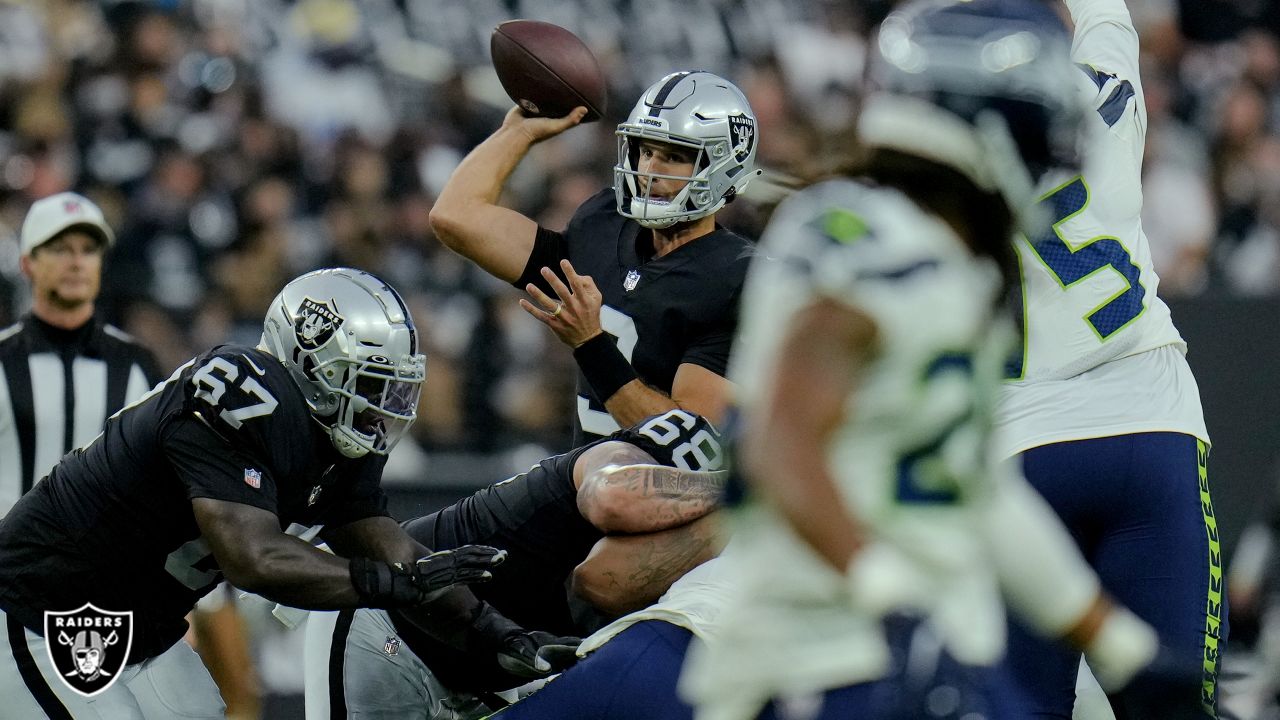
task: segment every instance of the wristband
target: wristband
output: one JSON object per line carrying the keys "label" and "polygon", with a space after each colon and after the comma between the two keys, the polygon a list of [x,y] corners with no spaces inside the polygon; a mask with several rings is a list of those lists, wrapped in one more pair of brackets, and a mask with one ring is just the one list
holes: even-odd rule
{"label": "wristband", "polygon": [[584,376],[599,400],[603,403],[613,396],[620,388],[638,377],[633,367],[622,354],[609,334],[601,332],[573,350],[574,357]]}
{"label": "wristband", "polygon": [[407,569],[400,565],[357,557],[349,560],[349,572],[351,581],[360,599],[360,606],[379,609],[388,609],[411,606],[422,602],[423,594],[415,582],[413,571]]}

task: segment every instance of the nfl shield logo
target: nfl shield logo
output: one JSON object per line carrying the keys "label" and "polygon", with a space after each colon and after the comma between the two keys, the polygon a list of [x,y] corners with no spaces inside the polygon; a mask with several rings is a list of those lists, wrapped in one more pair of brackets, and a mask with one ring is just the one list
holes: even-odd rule
{"label": "nfl shield logo", "polygon": [[633,269],[628,271],[623,283],[624,290],[628,292],[634,290],[640,280],[641,276],[640,271]]}
{"label": "nfl shield logo", "polygon": [[45,611],[44,618],[46,649],[51,663],[56,668],[61,679],[71,690],[86,697],[93,697],[105,691],[115,683],[126,663],[132,645],[133,611],[115,612],[102,610],[89,603],[76,610],[67,612]]}
{"label": "nfl shield logo", "polygon": [[383,647],[385,655],[394,656],[398,655],[398,651],[401,644],[400,639],[394,636],[387,636]]}
{"label": "nfl shield logo", "polygon": [[255,489],[260,489],[262,476],[260,471],[250,468],[246,468],[244,472],[244,482],[251,487]]}

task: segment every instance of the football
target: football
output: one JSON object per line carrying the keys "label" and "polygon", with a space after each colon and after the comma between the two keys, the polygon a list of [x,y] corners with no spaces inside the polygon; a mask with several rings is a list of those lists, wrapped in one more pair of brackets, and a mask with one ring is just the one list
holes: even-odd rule
{"label": "football", "polygon": [[564,117],[576,106],[585,106],[588,110],[583,123],[600,119],[605,111],[606,88],[603,74],[595,57],[583,42],[571,32],[554,24],[532,20],[511,20],[496,26],[491,38],[491,52],[494,68],[505,91],[529,116]]}

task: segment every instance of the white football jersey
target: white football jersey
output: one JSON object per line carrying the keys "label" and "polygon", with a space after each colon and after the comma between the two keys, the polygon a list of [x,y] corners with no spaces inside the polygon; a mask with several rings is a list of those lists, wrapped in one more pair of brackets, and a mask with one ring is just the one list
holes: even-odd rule
{"label": "white football jersey", "polygon": [[584,639],[577,652],[581,658],[598,649],[615,636],[638,622],[658,620],[682,627],[704,640],[712,640],[719,631],[721,614],[730,592],[732,575],[726,571],[725,557],[733,554],[731,541],[720,557],[713,558],[694,568],[675,581],[655,604],[621,617]]}
{"label": "white football jersey", "polygon": [[1098,391],[1085,387],[1051,385],[1071,381],[1107,363],[1135,357],[1163,347],[1184,355],[1187,348],[1157,292],[1159,281],[1141,223],[1141,172],[1147,121],[1138,66],[1138,39],[1123,0],[1067,0],[1076,26],[1072,55],[1081,69],[1080,84],[1086,99],[1081,175],[1051,181],[1040,203],[1054,223],[1051,230],[1016,241],[1022,277],[1023,345],[1006,366],[1007,388],[999,410],[1001,447],[1010,454],[1047,442],[1143,431],[1170,430],[1195,434],[1206,440],[1198,395],[1188,367],[1168,377],[1159,377],[1160,367],[1145,367],[1151,356],[1102,371],[1113,386],[1148,388],[1161,381],[1191,388],[1190,396],[1152,398]]}
{"label": "white football jersey", "polygon": [[[972,663],[993,663],[1003,649],[1004,612],[974,511],[993,482],[988,441],[991,409],[974,400],[995,395],[1013,330],[993,324],[994,306],[1000,293],[1000,273],[992,261],[974,257],[951,228],[897,191],[840,180],[819,184],[787,200],[775,214],[747,280],[741,321],[729,372],[747,414],[767,397],[779,343],[795,313],[820,297],[845,303],[870,317],[877,326],[877,353],[865,368],[843,425],[830,443],[830,463],[849,512],[871,531],[873,541],[891,544],[928,566],[940,583],[932,615],[952,653]],[[736,553],[723,559],[734,575],[735,589],[714,642],[695,645],[681,689],[699,705],[699,718],[751,717],[769,697],[809,692],[881,677],[888,668],[888,651],[877,619],[853,611],[843,575],[827,565],[770,507],[755,505],[739,511],[734,523]]]}

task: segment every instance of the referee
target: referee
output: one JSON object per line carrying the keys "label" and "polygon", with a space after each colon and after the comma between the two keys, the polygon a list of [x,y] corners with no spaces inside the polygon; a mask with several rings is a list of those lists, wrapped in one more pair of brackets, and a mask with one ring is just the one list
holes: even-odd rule
{"label": "referee", "polygon": [[15,324],[0,331],[0,517],[68,452],[88,443],[100,432],[107,417],[137,399],[160,380],[155,357],[120,330],[95,317],[95,301],[99,291],[104,254],[115,240],[100,209],[85,197],[67,191],[34,202],[21,226],[21,270],[31,283],[32,309]]}

